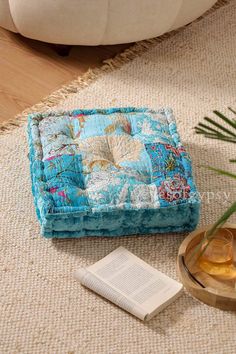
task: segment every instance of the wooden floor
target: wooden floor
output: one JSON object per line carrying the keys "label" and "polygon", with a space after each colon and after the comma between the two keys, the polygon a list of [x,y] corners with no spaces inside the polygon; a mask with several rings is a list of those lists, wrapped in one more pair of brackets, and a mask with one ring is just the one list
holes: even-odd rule
{"label": "wooden floor", "polygon": [[19,35],[12,33],[0,28],[0,122],[6,121],[12,118],[26,108],[36,103],[57,89],[81,75],[90,68],[100,66],[103,60],[112,57],[131,45],[102,46],[94,47],[78,46],[72,47],[69,56],[63,58],[57,54],[53,45],[27,39]]}

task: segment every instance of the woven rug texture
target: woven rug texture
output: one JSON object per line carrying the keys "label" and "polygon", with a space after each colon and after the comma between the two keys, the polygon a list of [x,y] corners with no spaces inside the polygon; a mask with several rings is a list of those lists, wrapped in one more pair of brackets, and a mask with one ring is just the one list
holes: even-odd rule
{"label": "woven rug texture", "polygon": [[[0,135],[0,253],[0,353],[18,353],[117,354],[175,353],[186,354],[234,354],[236,350],[236,314],[209,307],[190,296],[186,290],[181,297],[148,323],[143,323],[80,285],[71,275],[77,268],[94,263],[119,246],[124,246],[150,264],[171,277],[178,279],[175,262],[179,246],[186,235],[181,234],[110,238],[93,238],[58,240],[46,240],[41,237],[31,195],[26,125]],[[53,109],[65,110],[80,108],[132,106],[157,108],[168,106],[173,108],[183,143],[191,154],[197,183],[202,198],[201,225],[214,222],[236,197],[236,186],[231,179],[217,175],[201,166],[208,165],[234,171],[228,160],[235,157],[235,146],[196,135],[193,128],[205,115],[212,116],[212,110],[217,109],[225,113],[228,105],[236,110],[236,0],[229,3],[203,19],[189,26],[161,42],[153,45],[141,55],[118,69],[102,74],[88,86],[71,94]],[[234,216],[231,221],[236,221]]]}

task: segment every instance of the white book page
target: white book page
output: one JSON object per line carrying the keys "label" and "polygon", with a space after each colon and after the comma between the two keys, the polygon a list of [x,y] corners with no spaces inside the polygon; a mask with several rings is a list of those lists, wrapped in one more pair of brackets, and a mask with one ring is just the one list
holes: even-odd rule
{"label": "white book page", "polygon": [[[119,304],[113,299],[118,296],[122,304],[125,298],[128,305],[129,303],[129,308],[133,308],[133,310],[125,309],[142,319],[147,318],[151,318],[152,313],[158,313],[157,309],[160,308],[160,310],[170,303],[182,289],[182,284],[179,283],[155,269],[139,258],[134,255],[123,247],[120,247],[93,265],[88,267],[87,270],[93,277],[93,281],[97,280],[95,289],[95,284],[85,284],[85,279],[82,283],[97,292],[106,297],[120,306],[124,308],[121,303]],[[115,292],[112,299],[105,295],[105,289],[109,289]],[[86,276],[88,283],[89,275]]]}
{"label": "white book page", "polygon": [[75,277],[80,280],[81,284],[89,288],[105,298],[109,300],[118,306],[142,320],[144,320],[146,315],[147,315],[140,306],[134,303],[128,299],[123,295],[112,287],[111,287],[98,277],[85,268],[81,268],[75,273]]}

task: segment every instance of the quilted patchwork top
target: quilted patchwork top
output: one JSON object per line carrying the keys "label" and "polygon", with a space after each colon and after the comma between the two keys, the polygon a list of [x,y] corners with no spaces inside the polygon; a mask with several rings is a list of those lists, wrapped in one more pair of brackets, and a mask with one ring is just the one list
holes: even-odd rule
{"label": "quilted patchwork top", "polygon": [[181,144],[176,128],[175,120],[171,109],[152,110],[145,108],[120,108],[103,110],[76,110],[69,112],[32,115],[29,120],[30,138],[30,150],[33,174],[33,184],[34,194],[38,196],[37,208],[45,213],[65,213],[73,211],[88,212],[97,212],[118,209],[132,210],[141,209],[154,209],[188,203],[198,202],[195,185],[192,178],[191,162],[189,156]]}

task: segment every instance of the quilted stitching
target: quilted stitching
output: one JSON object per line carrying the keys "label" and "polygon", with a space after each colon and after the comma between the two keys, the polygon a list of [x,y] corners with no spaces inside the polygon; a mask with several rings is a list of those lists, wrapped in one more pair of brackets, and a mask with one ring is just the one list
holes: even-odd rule
{"label": "quilted stitching", "polygon": [[103,110],[79,110],[63,113],[36,114],[29,118],[30,151],[33,188],[37,213],[42,224],[44,221],[47,229],[50,215],[79,212],[93,215],[110,211],[153,211],[180,205],[195,206],[197,213],[199,209],[199,203],[194,182],[192,177],[191,162],[187,153],[181,144],[172,110],[164,109],[156,111],[147,109],[122,108]]}

